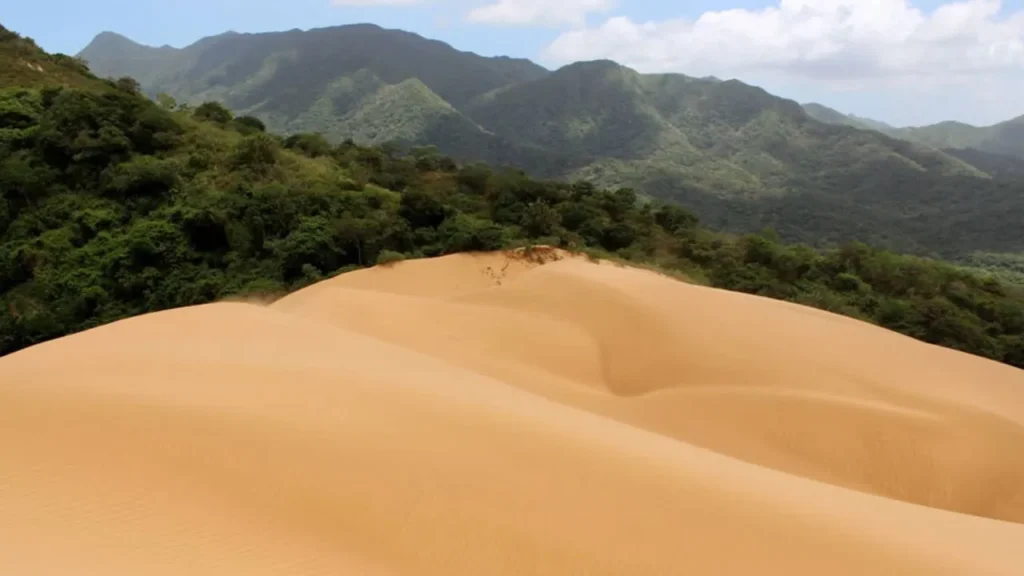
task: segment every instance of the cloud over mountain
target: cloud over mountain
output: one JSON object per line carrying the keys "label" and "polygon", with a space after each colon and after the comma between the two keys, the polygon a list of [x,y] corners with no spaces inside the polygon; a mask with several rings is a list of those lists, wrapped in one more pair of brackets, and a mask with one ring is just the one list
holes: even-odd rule
{"label": "cloud over mountain", "polygon": [[614,16],[597,25],[565,31],[546,48],[546,59],[559,62],[591,59],[612,58],[643,71],[684,71],[691,74],[739,74],[768,71],[826,82],[842,88],[860,88],[879,83],[959,83],[980,75],[1012,73],[1020,77],[1024,60],[1024,11],[1007,12],[998,0],[970,0],[947,3],[928,13],[904,0],[784,0],[760,10],[732,9],[705,12],[696,18],[640,22],[625,16]]}

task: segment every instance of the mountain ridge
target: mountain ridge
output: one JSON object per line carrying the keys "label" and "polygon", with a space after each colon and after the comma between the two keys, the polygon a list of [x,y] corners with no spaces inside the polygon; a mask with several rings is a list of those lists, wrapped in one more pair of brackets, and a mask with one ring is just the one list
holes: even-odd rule
{"label": "mountain ridge", "polygon": [[958,150],[974,149],[982,152],[999,155],[1008,155],[1024,159],[1024,115],[986,126],[978,126],[959,121],[949,120],[928,125],[897,127],[878,121],[843,113],[818,103],[806,103],[802,105],[808,114],[823,122],[835,124],[844,124],[864,129],[875,130],[897,138],[913,141],[941,150],[953,149]]}
{"label": "mountain ridge", "polygon": [[[506,61],[519,63],[525,66],[550,72],[546,67],[527,58],[505,55],[483,56],[471,51],[457,49],[445,41],[429,38],[417,33],[394,28],[386,28],[374,23],[365,22],[342,25],[317,27],[305,29],[295,28],[284,31],[240,32],[230,30],[218,34],[202,37],[191,43],[181,47],[174,47],[169,45],[155,46],[137,42],[117,32],[110,30],[101,31],[75,55],[83,58],[96,51],[96,44],[113,37],[144,49],[184,51],[193,46],[224,37],[290,34],[299,34],[343,28],[354,30],[362,29],[380,32],[396,32],[409,35],[424,41],[441,45],[461,53],[498,61]],[[815,102],[801,103],[805,110],[816,108],[827,110],[829,114],[837,115],[858,125],[877,130],[886,129],[896,131],[906,130],[911,131],[952,124],[972,129],[982,130],[1006,124],[1017,124],[1024,123],[1024,114],[999,122],[988,125],[977,125],[955,120],[946,120],[924,125],[898,126],[870,118],[840,112],[826,105]],[[737,79],[722,80],[712,74],[694,79],[717,82],[724,82]],[[610,59],[598,59],[590,62],[603,62],[619,65]]]}
{"label": "mountain ridge", "polygon": [[[454,90],[444,82],[422,77],[425,66],[419,65],[415,71],[396,74],[391,63],[383,63],[384,73],[379,75],[386,83],[397,83],[415,74],[430,88],[460,111],[486,95],[516,85],[539,80],[551,74],[581,65],[591,69],[629,69],[609,60],[572,63],[552,72],[526,59],[505,57],[485,57],[457,49],[446,43],[401,30],[383,28],[375,24],[361,23],[341,26],[296,30],[209,36],[180,49],[173,49],[178,56],[173,64],[166,62],[168,52],[155,48],[138,45],[155,60],[145,66],[146,71],[139,71],[106,56],[97,44],[109,39],[112,33],[102,33],[79,54],[102,76],[124,71],[137,78],[148,93],[165,92],[178,99],[196,104],[205,99],[216,99],[236,110],[244,110],[260,117],[282,113],[286,116],[299,114],[298,109],[312,104],[313,96],[282,111],[280,102],[287,97],[269,95],[259,87],[232,92],[231,84],[240,82],[242,77],[258,76],[263,73],[285,75],[284,71],[267,71],[267,67],[273,67],[275,59],[288,58],[298,61],[310,56],[296,53],[296,48],[276,53],[267,53],[266,43],[284,43],[288,39],[312,39],[317,36],[331,36],[323,39],[343,44],[346,36],[355,35],[365,42],[386,35],[391,46],[413,42],[473,60],[503,67],[504,79],[489,78],[481,85],[478,77],[459,84],[478,85],[476,89]],[[260,57],[246,55],[243,61],[215,64],[216,57],[204,54],[226,39],[237,41],[256,41],[260,46],[247,45],[250,51],[261,52]],[[728,87],[747,86],[738,80],[700,79],[674,74],[644,75],[643,76],[681,79],[685,81],[717,83]],[[325,88],[330,77],[302,89],[307,96]],[[312,65],[322,68],[329,67],[330,58],[315,61]],[[161,78],[154,78],[161,67],[171,70]],[[955,158],[945,159],[952,166],[964,168]],[[188,63],[187,54],[198,54],[196,63]],[[288,123],[278,123],[274,128],[289,131]],[[463,66],[459,66],[460,74],[472,76]],[[364,59],[360,68],[376,63]],[[332,52],[341,52],[337,45],[332,45]],[[343,74],[345,66],[335,66]],[[357,72],[348,65],[347,73]],[[784,98],[793,107],[795,102]],[[227,56],[220,54],[219,59],[224,60]],[[336,76],[339,72],[324,73]]]}
{"label": "mountain ridge", "polygon": [[[964,253],[964,247],[989,252],[1024,251],[1024,239],[993,223],[1024,215],[1005,195],[1016,195],[1017,183],[995,182],[983,164],[1003,178],[1015,172],[1002,160],[977,160],[868,128],[860,121],[840,125],[816,119],[800,104],[738,80],[701,79],[679,74],[643,74],[609,60],[576,62],[551,71],[522,59],[484,57],[408,32],[361,24],[308,30],[208,37],[179,50],[169,61],[162,52],[138,51],[139,60],[151,59],[141,86],[152,97],[161,91],[188,105],[214,99],[238,113],[260,117],[273,132],[321,132],[334,143],[350,138],[361,144],[434,145],[457,160],[519,167],[537,177],[584,179],[604,188],[629,187],[646,196],[674,201],[697,211],[711,225],[740,233],[774,227],[783,238],[822,245],[853,238],[900,250],[946,257]],[[956,221],[969,241],[949,246],[948,223]],[[103,56],[93,46],[80,53],[87,60]],[[965,201],[972,211],[970,220],[960,223]],[[835,218],[836,214],[858,215],[854,220]],[[990,206],[974,205],[988,197]]]}

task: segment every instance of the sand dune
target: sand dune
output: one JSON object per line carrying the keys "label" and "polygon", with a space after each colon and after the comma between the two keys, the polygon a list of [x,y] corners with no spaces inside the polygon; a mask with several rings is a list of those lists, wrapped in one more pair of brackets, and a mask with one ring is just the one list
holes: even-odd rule
{"label": "sand dune", "polygon": [[790,304],[683,284],[660,275],[552,252],[543,263],[516,254],[457,255],[348,273],[299,291],[272,304],[219,303],[140,316],[40,345],[0,359],[0,568],[3,574],[629,575],[640,574],[1020,575],[1024,564],[1024,371],[922,343],[857,321]]}

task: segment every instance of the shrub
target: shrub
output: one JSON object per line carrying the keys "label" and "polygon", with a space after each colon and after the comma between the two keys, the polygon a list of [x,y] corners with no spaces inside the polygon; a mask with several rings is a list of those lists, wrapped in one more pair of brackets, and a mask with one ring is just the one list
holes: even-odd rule
{"label": "shrub", "polygon": [[256,132],[266,132],[266,124],[261,120],[253,116],[241,116],[234,119],[233,122],[238,130],[245,134],[250,134]]}
{"label": "shrub", "polygon": [[219,103],[215,102],[205,102],[194,109],[193,116],[199,119],[214,122],[220,124],[226,124],[232,120],[232,114],[229,110]]}
{"label": "shrub", "polygon": [[377,266],[384,266],[405,260],[406,256],[402,253],[385,249],[380,252],[377,257],[376,262]]}

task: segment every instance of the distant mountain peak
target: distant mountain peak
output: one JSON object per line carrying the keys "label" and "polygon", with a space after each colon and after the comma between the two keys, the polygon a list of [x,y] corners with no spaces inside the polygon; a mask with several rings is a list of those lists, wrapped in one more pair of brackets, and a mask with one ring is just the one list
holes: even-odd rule
{"label": "distant mountain peak", "polygon": [[627,67],[608,59],[597,59],[595,60],[577,61],[564,66],[563,69],[622,69]]}
{"label": "distant mountain peak", "polygon": [[95,40],[124,40],[131,41],[130,39],[123,35],[116,32],[110,31],[101,31],[95,38]]}
{"label": "distant mountain peak", "polygon": [[[1002,156],[1011,156],[1024,159],[1024,137],[1019,128],[1024,122],[1024,115],[1019,117],[989,126],[976,126],[961,121],[949,120],[929,125],[898,128],[879,121],[842,113],[817,103],[807,103],[802,106],[806,113],[819,121],[831,124],[841,124],[881,132],[891,137],[909,141],[942,151],[948,155],[950,150],[966,150],[973,149],[980,153]],[[998,159],[988,158],[983,160],[973,155],[968,163],[989,166]],[[962,154],[953,154],[963,161]],[[999,172],[1006,172],[1004,168],[1000,167]]]}
{"label": "distant mountain peak", "polygon": [[111,58],[128,53],[144,50],[175,50],[168,46],[158,48],[144,45],[116,32],[104,31],[95,36],[91,42],[76,55],[90,61]]}
{"label": "distant mountain peak", "polygon": [[128,45],[135,46],[144,46],[123,35],[112,31],[103,31],[96,35],[87,47]]}

